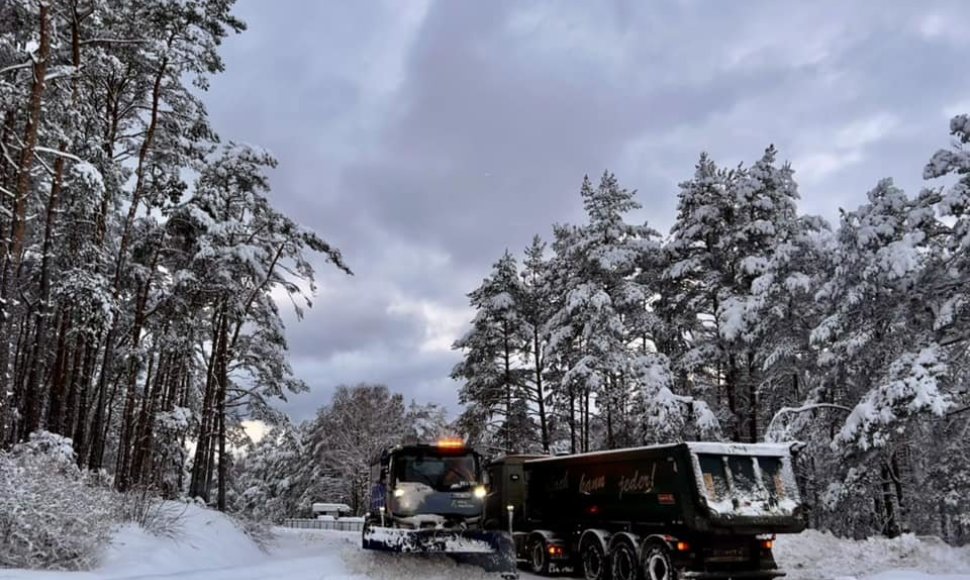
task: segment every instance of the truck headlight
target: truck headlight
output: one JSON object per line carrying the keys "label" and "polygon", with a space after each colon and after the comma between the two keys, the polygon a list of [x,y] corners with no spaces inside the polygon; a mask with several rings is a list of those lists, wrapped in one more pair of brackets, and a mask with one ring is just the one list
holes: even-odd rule
{"label": "truck headlight", "polygon": [[487,489],[483,486],[478,486],[474,488],[473,493],[474,497],[480,499],[485,498],[487,494]]}
{"label": "truck headlight", "polygon": [[402,497],[405,493],[404,489],[399,488],[395,488],[393,492],[393,497],[398,498]]}

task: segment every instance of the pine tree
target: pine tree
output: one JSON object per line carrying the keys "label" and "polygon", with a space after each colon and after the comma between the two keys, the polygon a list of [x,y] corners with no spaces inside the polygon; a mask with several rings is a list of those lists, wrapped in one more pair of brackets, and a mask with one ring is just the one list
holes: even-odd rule
{"label": "pine tree", "polygon": [[669,333],[660,346],[672,361],[672,369],[682,389],[691,395],[710,402],[717,411],[721,423],[735,440],[740,438],[740,427],[737,421],[739,410],[739,363],[723,337],[733,335],[733,329],[723,327],[731,306],[737,304],[734,266],[739,262],[733,241],[738,220],[734,195],[741,173],[718,168],[706,154],[701,154],[692,179],[680,185],[678,214],[665,250],[667,267],[663,274],[662,297],[657,308]]}
{"label": "pine tree", "polygon": [[646,226],[626,224],[624,215],[640,207],[631,191],[621,188],[613,174],[605,173],[595,189],[587,177],[582,181],[581,194],[589,222],[560,237],[560,243],[555,247],[560,268],[558,310],[551,316],[549,352],[566,363],[560,386],[571,393],[572,408],[579,399],[583,429],[581,449],[590,450],[590,422],[594,405],[605,432],[604,446],[611,448],[628,443],[632,420],[628,401],[635,384],[637,356],[631,346],[635,336],[628,323],[629,314],[643,308],[649,294],[637,278],[637,265],[643,252],[657,249],[656,233]]}
{"label": "pine tree", "polygon": [[527,412],[521,412],[524,390],[520,358],[531,337],[527,335],[521,312],[523,304],[523,290],[515,258],[507,251],[494,265],[490,274],[477,289],[469,294],[470,304],[476,311],[471,330],[453,344],[453,348],[464,351],[464,358],[453,369],[452,378],[463,381],[459,397],[460,403],[470,405],[465,423],[473,423],[484,420],[495,438],[494,443],[499,445],[507,452],[526,450],[531,442],[535,441],[534,426]]}
{"label": "pine tree", "polygon": [[552,429],[548,407],[550,399],[546,353],[547,338],[546,329],[552,310],[548,263],[544,257],[546,244],[536,235],[530,246],[526,249],[522,272],[522,293],[520,307],[521,317],[527,339],[523,345],[524,353],[528,359],[528,372],[522,373],[526,397],[534,408],[539,423],[542,451],[548,454],[551,442],[550,433]]}

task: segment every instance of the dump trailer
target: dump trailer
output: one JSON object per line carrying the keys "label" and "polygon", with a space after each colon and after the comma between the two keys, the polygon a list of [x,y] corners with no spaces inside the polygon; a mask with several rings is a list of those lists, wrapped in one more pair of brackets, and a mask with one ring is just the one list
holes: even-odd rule
{"label": "dump trailer", "polygon": [[399,445],[386,450],[372,462],[371,471],[372,487],[370,511],[366,514],[362,534],[363,549],[402,553],[443,554],[459,562],[476,565],[507,578],[517,578],[515,551],[511,535],[502,529],[485,530],[482,525],[486,492],[483,458],[460,441],[447,440],[432,444]]}
{"label": "dump trailer", "polygon": [[508,528],[513,534],[517,557],[543,576],[564,567],[580,572],[589,580],[658,580],[772,578],[784,575],[771,554],[776,533],[800,533],[806,525],[793,471],[791,446],[786,444],[735,444],[698,442],[559,456],[512,455],[497,459],[488,466],[491,484],[486,507],[486,528]]}

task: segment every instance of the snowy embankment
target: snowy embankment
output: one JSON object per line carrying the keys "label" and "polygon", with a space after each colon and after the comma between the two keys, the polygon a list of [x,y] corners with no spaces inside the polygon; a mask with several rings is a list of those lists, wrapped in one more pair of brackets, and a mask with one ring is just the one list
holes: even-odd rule
{"label": "snowy embankment", "polygon": [[[167,578],[194,580],[252,580],[283,577],[287,580],[349,580],[478,579],[493,578],[474,568],[456,565],[447,559],[365,552],[359,549],[359,534],[334,531],[277,529],[274,537],[264,549],[223,514],[191,505],[170,503],[165,506],[181,517],[171,537],[154,537],[135,525],[126,525],[116,532],[97,569],[89,572],[55,572],[0,569],[0,580],[109,580]],[[779,538],[776,554],[791,580],[970,580],[970,548],[959,549],[910,536],[895,540],[877,539],[859,542],[840,540],[826,534],[809,531],[799,535]],[[523,572],[522,578],[536,578]]]}
{"label": "snowy embankment", "polygon": [[775,552],[779,565],[788,572],[787,580],[847,580],[851,579],[882,580],[970,580],[970,547],[955,548],[933,539],[922,539],[909,535],[892,540],[880,537],[861,541],[846,540],[813,530],[808,530],[800,534],[778,536]]}

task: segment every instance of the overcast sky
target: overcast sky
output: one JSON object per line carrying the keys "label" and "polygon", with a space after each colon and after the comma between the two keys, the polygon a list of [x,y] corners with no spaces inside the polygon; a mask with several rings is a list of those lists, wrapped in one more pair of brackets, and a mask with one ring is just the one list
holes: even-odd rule
{"label": "overcast sky", "polygon": [[267,146],[281,162],[272,176],[275,204],[340,248],[356,275],[350,279],[321,264],[315,305],[301,323],[287,317],[294,369],[313,389],[282,406],[296,420],[308,419],[340,383],[381,382],[415,400],[438,402],[457,412],[457,385],[447,377],[458,356],[449,347],[471,319],[466,297],[506,248],[519,253],[536,233],[549,238],[552,223],[582,220],[579,186],[583,175],[612,170],[625,187],[638,190],[644,210],[635,217],[667,233],[675,215],[677,183],[691,176],[699,151],[707,150],[719,164],[753,163],[770,142],[795,166],[804,211],[836,220],[839,207],[855,208],[880,177],[891,176],[911,194],[920,189],[922,165],[936,149],[948,145],[947,118],[970,109],[970,77],[967,73],[970,13],[965,2],[847,2],[695,1],[537,2],[388,0],[384,1],[238,0],[237,11],[250,30],[224,43],[227,71],[214,79],[206,101],[222,138]]}

